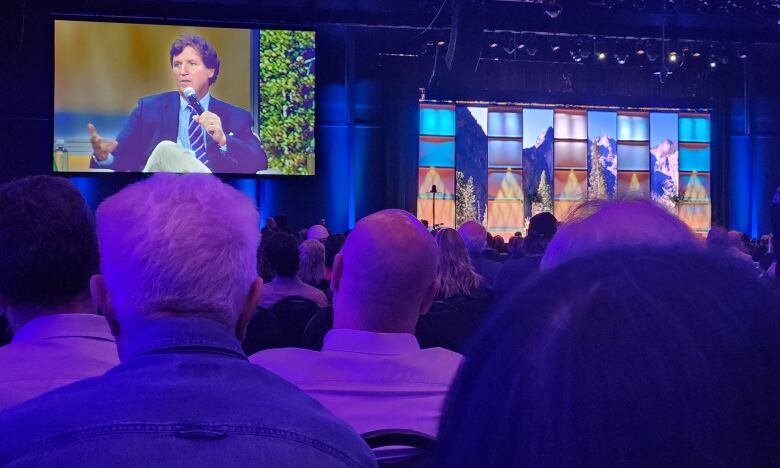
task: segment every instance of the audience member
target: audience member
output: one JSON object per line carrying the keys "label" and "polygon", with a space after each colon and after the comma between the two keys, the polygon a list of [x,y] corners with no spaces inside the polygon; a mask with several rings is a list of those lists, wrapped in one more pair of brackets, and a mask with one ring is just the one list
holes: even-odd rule
{"label": "audience member", "polygon": [[290,232],[289,227],[289,223],[287,215],[283,214],[278,214],[273,216],[274,221],[276,226],[276,231],[281,232],[288,233]]}
{"label": "audience member", "polygon": [[333,264],[335,256],[338,254],[345,241],[346,237],[340,234],[332,234],[327,237],[324,243],[325,249],[325,279],[329,281],[331,280]]}
{"label": "audience member", "polygon": [[268,217],[265,226],[262,228],[261,233],[264,236],[272,232],[277,232],[278,228],[275,221],[273,217]]}
{"label": "audience member", "polygon": [[410,214],[400,210],[385,210],[362,219],[348,238],[341,252],[336,256],[331,286],[334,292],[334,328],[326,334],[321,352],[293,348],[262,351],[250,357],[251,361],[289,380],[318,400],[336,415],[347,421],[360,433],[383,429],[411,429],[431,435],[436,434],[440,410],[451,381],[461,361],[461,355],[441,348],[420,349],[414,333],[418,317],[427,311],[438,289],[436,279],[436,243],[421,223]]}
{"label": "audience member", "polygon": [[582,203],[571,211],[544,253],[539,270],[546,271],[571,259],[608,246],[686,246],[694,248],[701,248],[703,244],[700,238],[681,220],[653,202],[641,199],[629,198],[614,200],[595,200]]}
{"label": "audience member", "polygon": [[487,258],[483,252],[486,247],[487,232],[483,226],[474,221],[467,221],[461,225],[458,231],[463,240],[468,251],[471,262],[476,272],[485,279],[486,285],[489,289],[493,288],[496,277],[501,266],[499,262]]}
{"label": "audience member", "polygon": [[738,231],[733,230],[728,232],[728,243],[729,249],[728,251],[731,255],[749,262],[752,262],[752,257],[746,251],[744,240],[744,234]]}
{"label": "audience member", "polygon": [[311,239],[320,241],[324,242],[330,234],[325,226],[319,224],[315,224],[308,228],[307,232],[306,239]]}
{"label": "audience member", "polygon": [[508,260],[521,258],[525,255],[523,251],[523,245],[524,239],[521,233],[516,233],[511,237],[508,243],[508,251],[509,255]]}
{"label": "audience member", "polygon": [[504,263],[498,273],[495,288],[497,294],[501,296],[525,282],[533,278],[539,271],[539,266],[543,255],[557,230],[557,220],[553,214],[548,212],[543,212],[535,215],[530,219],[527,235],[522,244],[524,255],[519,258],[510,258]]}
{"label": "audience member", "polygon": [[289,383],[247,361],[240,344],[263,287],[256,275],[256,262],[258,213],[249,199],[211,175],[158,174],[126,188],[104,201],[96,212],[102,275],[92,276],[91,289],[116,338],[121,364],[103,376],[80,381],[0,413],[0,465],[5,466],[190,466],[306,466],[359,467],[376,465],[371,451],[351,429]]}
{"label": "audience member", "polygon": [[446,228],[439,231],[436,236],[437,250],[437,271],[436,278],[440,287],[435,299],[441,300],[460,295],[472,295],[479,296],[484,295],[484,279],[475,272],[470,262],[469,256],[464,243],[458,232],[453,229]]}
{"label": "audience member", "polygon": [[507,248],[505,241],[503,237],[499,235],[495,235],[493,238],[493,248],[499,255],[503,255],[507,253]]}
{"label": "audience member", "polygon": [[298,275],[301,281],[322,291],[327,291],[329,287],[329,283],[325,278],[325,248],[322,242],[312,239],[308,239],[299,246],[299,253],[300,265]]}
{"label": "audience member", "polygon": [[47,176],[32,176],[0,186],[0,315],[5,315],[14,334],[12,343],[0,348],[0,411],[61,386],[89,377],[98,376],[119,363],[113,336],[104,319],[98,315],[89,292],[89,279],[98,269],[99,257],[93,217],[79,191],[68,180]]}
{"label": "audience member", "polygon": [[700,250],[655,249],[647,247],[624,247],[616,250],[586,253],[546,273],[503,303],[466,353],[466,358],[453,386],[441,424],[439,467],[471,467],[632,466],[772,466],[780,458],[780,397],[776,384],[780,369],[780,304],[768,285],[762,284],[744,262]]}
{"label": "audience member", "polygon": [[733,235],[723,227],[717,226],[712,226],[706,238],[706,247],[712,252],[741,259],[747,262],[752,262],[750,256],[744,252],[736,245],[741,243],[741,235],[735,231]]}
{"label": "audience member", "polygon": [[265,308],[269,308],[283,298],[294,296],[301,297],[311,300],[321,307],[327,306],[327,299],[324,292],[301,281],[298,275],[300,261],[297,241],[294,236],[286,233],[276,233],[265,243],[263,255],[267,258],[274,275],[273,280],[264,286],[264,291],[261,305]]}

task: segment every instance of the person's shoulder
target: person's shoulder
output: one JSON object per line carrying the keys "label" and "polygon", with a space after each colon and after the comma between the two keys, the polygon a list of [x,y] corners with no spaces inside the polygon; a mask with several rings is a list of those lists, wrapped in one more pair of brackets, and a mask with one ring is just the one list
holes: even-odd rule
{"label": "person's shoulder", "polygon": [[167,100],[173,100],[178,98],[178,92],[174,91],[165,92],[146,96],[144,96],[138,99],[139,103],[143,103],[145,105],[151,105],[161,103]]}
{"label": "person's shoulder", "polygon": [[[101,390],[103,377],[94,377],[81,380],[54,390],[0,412],[0,466],[8,450],[21,448],[26,445],[66,432],[80,417],[99,410],[100,403],[105,395]],[[40,423],[46,421],[45,425]]]}
{"label": "person's shoulder", "polygon": [[305,360],[317,357],[320,353],[312,350],[299,348],[274,348],[260,351],[248,357],[249,361],[254,364],[267,369],[273,372],[276,366],[286,367],[290,365],[303,363]]}
{"label": "person's shoulder", "polygon": [[223,114],[226,112],[251,118],[251,114],[246,110],[240,107],[217,98],[212,95],[211,98],[210,109],[219,114]]}

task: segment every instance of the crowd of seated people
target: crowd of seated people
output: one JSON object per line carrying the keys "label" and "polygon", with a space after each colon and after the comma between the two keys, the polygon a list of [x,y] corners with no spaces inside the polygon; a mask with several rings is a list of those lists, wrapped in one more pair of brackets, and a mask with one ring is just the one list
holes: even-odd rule
{"label": "crowd of seated people", "polygon": [[[560,223],[550,212],[532,216],[527,231],[504,240],[473,221],[431,232],[409,212],[389,209],[363,217],[348,235],[331,234],[321,221],[293,236],[286,216],[270,217],[260,232],[258,212],[249,199],[213,176],[159,174],[129,186],[102,202],[94,218],[78,190],[65,180],[41,175],[0,185],[0,313],[10,323],[11,343],[0,347],[0,466],[132,466],[147,464],[166,466],[376,466],[378,454],[369,448],[383,432],[402,436],[389,445],[403,444],[412,436],[438,442],[420,466],[770,466],[780,458],[780,397],[774,385],[780,372],[780,300],[776,286],[759,273],[774,263],[772,237],[748,243],[741,234],[714,227],[706,241],[668,211],[649,201],[629,199],[583,202]],[[288,299],[311,302],[323,331],[316,349],[280,347],[245,354],[255,318]]]}

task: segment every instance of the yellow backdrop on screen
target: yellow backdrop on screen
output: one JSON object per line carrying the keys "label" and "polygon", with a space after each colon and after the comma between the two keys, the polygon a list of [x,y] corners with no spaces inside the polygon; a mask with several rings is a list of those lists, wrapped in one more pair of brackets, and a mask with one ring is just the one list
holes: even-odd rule
{"label": "yellow backdrop on screen", "polygon": [[175,89],[170,67],[169,56],[170,46],[177,36],[184,33],[194,33],[204,36],[217,51],[221,64],[218,79],[211,88],[211,95],[250,111],[251,79],[250,30],[218,28],[67,21],[55,21],[55,112],[75,112],[109,114],[128,114],[136,105],[138,98]]}

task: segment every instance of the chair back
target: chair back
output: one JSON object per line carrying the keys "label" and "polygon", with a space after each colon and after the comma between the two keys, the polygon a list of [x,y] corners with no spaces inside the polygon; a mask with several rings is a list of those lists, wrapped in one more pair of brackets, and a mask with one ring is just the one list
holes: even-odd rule
{"label": "chair back", "polygon": [[313,301],[303,297],[295,296],[291,296],[282,299],[271,306],[269,310],[276,318],[281,328],[281,339],[284,347],[301,347],[304,330],[306,326],[319,309],[319,306]]}
{"label": "chair back", "polygon": [[427,313],[419,318],[415,334],[422,348],[440,347],[457,352],[461,352],[464,346],[473,333],[477,330],[484,316],[489,304],[489,298],[485,296],[458,295],[444,300],[434,302]]}
{"label": "chair back", "polygon": [[320,309],[310,320],[304,330],[302,340],[302,347],[309,350],[320,351],[323,346],[324,337],[333,327],[333,308],[331,306]]}
{"label": "chair back", "polygon": [[407,468],[425,468],[433,466],[433,453],[436,443],[435,438],[426,434],[411,430],[395,429],[372,431],[361,436],[374,452],[380,467]]}
{"label": "chair back", "polygon": [[246,334],[242,344],[243,349],[247,356],[262,350],[283,347],[281,327],[276,317],[267,310],[259,306],[251,319],[247,328]]}

